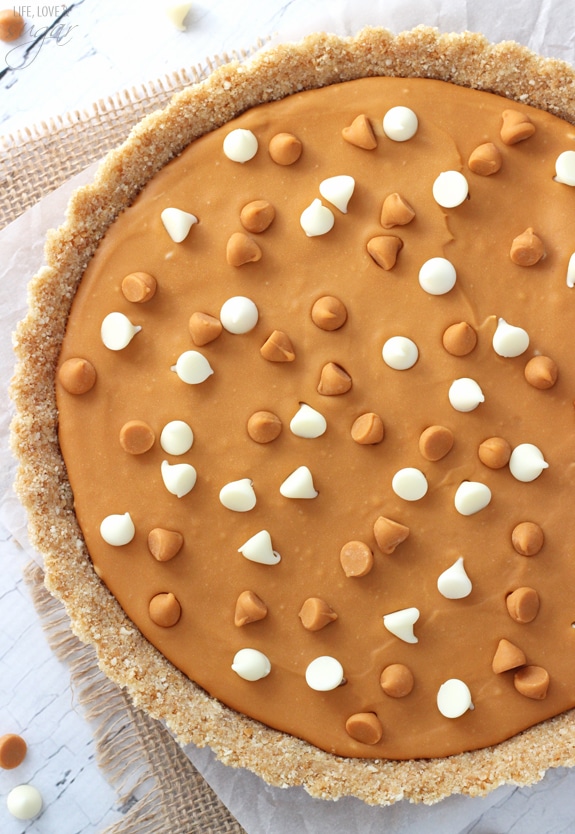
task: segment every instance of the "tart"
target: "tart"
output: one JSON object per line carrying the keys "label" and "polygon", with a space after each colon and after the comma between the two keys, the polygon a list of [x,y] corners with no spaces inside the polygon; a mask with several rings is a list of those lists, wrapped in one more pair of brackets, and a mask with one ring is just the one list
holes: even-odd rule
{"label": "tart", "polygon": [[371,28],[348,40],[321,34],[217,70],[208,80],[175,96],[168,108],[145,119],[103,163],[94,183],[73,195],[65,224],[47,239],[46,265],[31,283],[29,314],[17,331],[12,443],[20,462],[17,489],[29,513],[32,539],[45,558],[47,588],[66,605],[75,634],[96,647],[101,666],[146,712],[166,722],[181,743],[209,744],[225,764],[250,768],[272,785],[301,785],[316,797],[356,796],[373,805],[404,799],[432,803],[454,792],[481,795],[504,783],[533,784],[548,767],[572,764],[575,675],[568,659],[575,645],[570,549],[575,527],[567,498],[575,482],[572,430],[575,380],[570,361],[575,250],[569,219],[575,201],[573,71],[563,63],[539,58],[516,44],[489,45],[479,34],[446,35],[421,27],[399,36]]}

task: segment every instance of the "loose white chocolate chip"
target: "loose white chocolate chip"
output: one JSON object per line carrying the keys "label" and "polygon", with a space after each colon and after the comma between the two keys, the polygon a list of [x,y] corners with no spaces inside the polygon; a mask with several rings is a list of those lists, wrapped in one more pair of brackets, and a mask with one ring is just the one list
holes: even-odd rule
{"label": "loose white chocolate chip", "polygon": [[459,378],[451,384],[448,395],[450,403],[455,410],[465,413],[472,411],[485,401],[485,398],[481,388],[477,382],[470,378]]}
{"label": "loose white chocolate chip", "polygon": [[224,137],[223,148],[224,154],[231,160],[235,162],[244,163],[252,159],[256,154],[258,150],[258,141],[255,135],[252,131],[245,129],[234,129]]}
{"label": "loose white chocolate chip", "polygon": [[418,359],[419,355],[417,346],[413,340],[403,336],[395,336],[388,339],[383,346],[382,355],[384,362],[390,367],[396,370],[404,370],[409,369],[414,366]]}
{"label": "loose white chocolate chip", "polygon": [[340,686],[344,679],[344,674],[342,665],[336,658],[329,656],[320,656],[311,661],[306,669],[305,676],[308,685],[312,690],[323,692],[333,690]]}
{"label": "loose white chocolate chip", "polygon": [[258,309],[255,303],[249,298],[242,296],[235,296],[226,300],[222,306],[220,312],[220,320],[225,330],[232,334],[239,335],[250,332],[257,324],[259,316]]}
{"label": "loose white chocolate chip", "polygon": [[355,182],[354,178],[348,175],[338,175],[324,180],[320,183],[319,190],[322,197],[331,203],[343,213],[347,213],[348,205],[355,188]]}
{"label": "loose white chocolate chip", "polygon": [[491,500],[492,495],[490,489],[483,483],[471,481],[463,481],[456,491],[454,501],[455,508],[461,515],[468,516],[472,515],[487,507]]}
{"label": "loose white chocolate chip", "polygon": [[31,785],[25,784],[14,787],[9,793],[6,799],[7,809],[12,816],[20,820],[31,820],[41,812],[43,805],[42,797],[38,789]]}
{"label": "loose white chocolate chip", "polygon": [[247,512],[253,509],[256,504],[256,496],[253,487],[252,481],[248,478],[244,478],[236,481],[230,482],[222,487],[219,494],[219,499],[223,506],[236,512]]}
{"label": "loose white chocolate chip", "polygon": [[327,422],[324,416],[317,411],[306,404],[302,403],[297,413],[292,419],[290,423],[290,429],[294,435],[304,438],[311,439],[319,437],[325,433],[327,426]]}
{"label": "loose white chocolate chip", "polygon": [[390,139],[397,142],[401,142],[409,140],[414,137],[418,129],[418,118],[414,111],[404,106],[396,106],[387,111],[383,119],[383,130],[386,136]]}
{"label": "loose white chocolate chip", "polygon": [[446,570],[439,576],[437,583],[438,590],[446,599],[461,599],[466,597],[472,592],[472,584],[465,570],[463,557],[460,557]]}
{"label": "loose white chocolate chip", "polygon": [[106,316],[102,322],[101,329],[101,338],[104,345],[109,349],[115,351],[119,351],[125,348],[142,328],[133,324],[123,313],[117,312],[112,312]]}
{"label": "loose white chocolate chip", "polygon": [[280,561],[281,557],[277,551],[273,550],[271,536],[267,530],[261,530],[245,542],[238,550],[244,557],[250,561],[267,565],[275,565]]}
{"label": "loose white chocolate chip", "polygon": [[441,685],[437,695],[437,706],[441,714],[445,717],[453,719],[459,717],[473,707],[470,691],[468,687],[463,681],[454,678],[447,681]]}
{"label": "loose white chocolate chip", "polygon": [[453,208],[459,206],[467,199],[468,193],[468,183],[466,177],[460,172],[451,170],[440,173],[434,182],[432,190],[435,201],[443,208]]}
{"label": "loose white chocolate chip", "polygon": [[415,501],[419,500],[425,496],[428,490],[428,483],[424,474],[418,468],[407,467],[396,472],[392,479],[392,488],[396,495],[406,501]]}
{"label": "loose white chocolate chip", "polygon": [[135,535],[135,526],[129,512],[122,514],[112,514],[104,518],[100,526],[100,533],[105,542],[114,546],[122,546],[131,542]]}
{"label": "loose white chocolate chip", "polygon": [[492,342],[493,348],[498,355],[507,358],[515,357],[519,356],[525,352],[529,345],[529,335],[524,329],[508,324],[503,318],[499,318],[497,328],[494,334]]}
{"label": "loose white chocolate chip", "polygon": [[518,480],[522,482],[530,482],[539,477],[544,469],[548,468],[549,464],[545,460],[541,450],[536,446],[529,443],[519,445],[513,449],[509,462],[509,468],[512,475]]}
{"label": "loose white chocolate chip", "polygon": [[422,266],[419,272],[419,283],[423,290],[429,294],[434,295],[442,295],[448,293],[455,285],[457,276],[455,268],[450,261],[442,257],[435,257],[426,261]]}
{"label": "loose white chocolate chip", "polygon": [[186,453],[192,447],[194,438],[192,429],[186,422],[179,420],[169,422],[165,425],[160,436],[160,445],[165,452],[172,455],[181,455]]}
{"label": "loose white chocolate chip", "polygon": [[568,264],[566,280],[567,286],[572,289],[575,285],[575,251],[570,257]]}
{"label": "loose white chocolate chip", "polygon": [[181,31],[186,31],[186,26],[184,25],[184,21],[193,4],[190,2],[183,2],[181,3],[169,3],[166,8],[166,14],[168,18],[177,29]]}
{"label": "loose white chocolate chip", "polygon": [[171,465],[168,461],[162,461],[161,468],[162,479],[167,490],[172,494],[180,498],[186,495],[192,490],[196,483],[197,475],[195,468],[189,464],[183,463]]}
{"label": "loose white chocolate chip", "polygon": [[555,167],[556,171],[555,181],[571,186],[575,186],[575,151],[569,150],[561,153],[557,158]]}
{"label": "loose white chocolate chip", "polygon": [[328,207],[324,206],[319,199],[315,199],[302,213],[300,217],[300,223],[304,231],[308,237],[320,236],[329,232],[333,227],[335,220],[333,213]]}
{"label": "loose white chocolate chip", "polygon": [[179,378],[184,382],[188,384],[199,384],[205,381],[213,372],[208,360],[200,352],[191,350],[192,351],[186,351],[179,356],[175,366],[171,366],[171,370],[176,372]]}
{"label": "loose white chocolate chip", "polygon": [[383,622],[386,629],[392,634],[407,643],[414,644],[418,642],[418,638],[414,634],[413,628],[420,615],[420,611],[415,607],[405,608],[383,616]]}
{"label": "loose white chocolate chip", "polygon": [[245,648],[240,650],[235,654],[231,668],[237,675],[245,680],[253,682],[261,679],[269,675],[271,668],[271,663],[265,654],[253,648]]}
{"label": "loose white chocolate chip", "polygon": [[180,243],[184,241],[188,235],[192,226],[198,223],[198,219],[195,215],[180,209],[173,207],[168,207],[161,212],[161,219],[165,229],[172,240],[176,243]]}
{"label": "loose white chocolate chip", "polygon": [[318,496],[318,492],[314,486],[312,474],[308,467],[304,466],[300,466],[286,478],[280,487],[280,492],[284,497],[298,499],[312,499]]}

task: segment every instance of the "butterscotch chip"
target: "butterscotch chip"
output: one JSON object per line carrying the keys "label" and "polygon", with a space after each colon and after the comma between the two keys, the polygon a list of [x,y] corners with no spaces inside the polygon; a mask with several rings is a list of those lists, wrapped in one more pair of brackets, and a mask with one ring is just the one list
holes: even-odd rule
{"label": "butterscotch chip", "polygon": [[360,114],[355,118],[351,124],[342,130],[342,135],[343,139],[354,146],[369,150],[377,148],[377,140],[372,126],[368,118],[365,114]]}
{"label": "butterscotch chip", "polygon": [[291,341],[284,331],[274,330],[259,350],[263,358],[271,362],[292,362],[295,358],[295,352]]}
{"label": "butterscotch chip", "polygon": [[320,380],[317,389],[318,393],[327,396],[335,396],[344,394],[350,390],[352,386],[352,380],[348,373],[340,366],[331,362],[324,365],[321,371]]}
{"label": "butterscotch chip", "polygon": [[367,244],[367,250],[370,255],[377,265],[387,271],[391,270],[396,265],[398,253],[403,246],[402,240],[398,237],[390,235],[381,235],[370,239]]}
{"label": "butterscotch chip", "polygon": [[370,745],[377,744],[381,739],[383,735],[383,727],[379,719],[374,713],[367,712],[365,713],[357,713],[349,717],[346,722],[346,730],[349,735],[357,741]]}
{"label": "butterscotch chip", "polygon": [[248,263],[258,262],[262,256],[262,250],[256,242],[244,233],[238,232],[232,234],[227,243],[226,250],[226,259],[228,264],[235,267],[239,267]]}
{"label": "butterscotch chip", "polygon": [[442,338],[443,346],[447,352],[454,356],[460,357],[467,355],[473,351],[477,343],[477,334],[473,327],[466,322],[462,321],[449,326],[445,331]]}
{"label": "butterscotch chip", "polygon": [[499,674],[512,669],[522,666],[526,664],[526,658],[524,652],[514,644],[508,640],[503,638],[499,642],[498,646],[492,661],[492,668],[494,673]]}
{"label": "butterscotch chip", "polygon": [[408,527],[384,516],[379,516],[374,525],[374,535],[378,546],[384,554],[392,554],[399,545],[408,538],[410,531]]}
{"label": "butterscotch chip", "polygon": [[149,607],[149,614],[152,621],[157,625],[166,628],[174,627],[178,622],[181,616],[181,608],[180,604],[173,593],[161,593],[156,595],[150,600]]}
{"label": "butterscotch chip", "polygon": [[275,217],[275,208],[266,200],[255,200],[245,205],[240,212],[240,220],[245,229],[250,232],[259,234],[268,229]]}
{"label": "butterscotch chip", "polygon": [[250,590],[246,590],[239,594],[236,604],[234,619],[234,624],[239,627],[264,619],[267,615],[268,609],[266,605],[257,594]]}
{"label": "butterscotch chip", "polygon": [[478,454],[479,458],[483,464],[492,469],[500,469],[508,464],[511,454],[511,446],[507,440],[501,437],[490,437],[483,441],[478,448]]}
{"label": "butterscotch chip", "polygon": [[415,218],[415,212],[409,203],[398,193],[394,192],[386,197],[383,203],[381,213],[380,222],[384,229],[390,229],[398,225],[402,226],[410,223]]}
{"label": "butterscotch chip", "polygon": [[311,311],[311,316],[315,325],[321,329],[327,331],[333,331],[341,328],[347,319],[347,310],[344,304],[337,298],[333,296],[324,296],[316,300]]}
{"label": "butterscotch chip", "polygon": [[176,556],[183,546],[184,538],[180,532],[162,528],[154,528],[149,532],[147,541],[150,552],[156,560],[163,562],[168,561]]}
{"label": "butterscotch chip", "polygon": [[337,619],[337,615],[329,605],[322,598],[313,597],[306,599],[298,615],[304,627],[310,631],[319,631],[332,622]]}
{"label": "butterscotch chip", "polygon": [[269,143],[268,150],[273,161],[280,165],[288,166],[294,163],[300,158],[303,148],[301,141],[294,135],[290,133],[279,133],[272,137]]}
{"label": "butterscotch chip", "polygon": [[0,10],[0,41],[7,42],[11,42],[18,39],[23,34],[25,26],[25,21],[21,14],[14,9]]}
{"label": "butterscotch chip", "polygon": [[121,288],[123,294],[126,299],[133,303],[145,303],[153,298],[157,289],[157,282],[154,276],[144,272],[136,272],[126,275],[122,281]]}
{"label": "butterscotch chip", "polygon": [[414,682],[414,678],[410,669],[403,664],[396,663],[388,666],[382,671],[380,678],[380,685],[385,694],[391,697],[400,698],[407,696],[413,690]]}
{"label": "butterscotch chip", "polygon": [[533,228],[529,227],[521,234],[513,240],[510,250],[510,257],[513,262],[521,266],[529,266],[534,265],[540,261],[545,254],[545,249],[542,241],[534,232]]}
{"label": "butterscotch chip", "polygon": [[498,148],[493,143],[489,142],[480,145],[473,150],[468,160],[468,167],[472,172],[481,176],[489,176],[497,172],[501,169],[502,161],[502,157]]}
{"label": "butterscotch chip", "polygon": [[282,424],[280,418],[272,412],[266,411],[257,411],[249,419],[247,425],[247,430],[249,435],[255,442],[264,444],[275,440],[281,432],[282,428]]}
{"label": "butterscotch chip", "polygon": [[503,121],[500,132],[501,139],[507,145],[512,145],[522,141],[532,136],[535,132],[535,126],[529,117],[519,111],[511,109],[505,109],[502,114]]}
{"label": "butterscotch chip", "polygon": [[535,589],[525,586],[517,589],[507,596],[506,603],[509,614],[513,620],[524,625],[531,622],[536,618],[540,605],[539,595]]}
{"label": "butterscotch chip", "polygon": [[558,369],[554,360],[549,357],[540,355],[534,357],[527,362],[524,371],[525,377],[528,383],[534,387],[541,390],[549,389],[555,385],[558,377]]}
{"label": "butterscotch chip", "polygon": [[542,528],[537,524],[533,522],[521,522],[512,530],[512,543],[514,548],[520,555],[529,556],[536,555],[542,549],[544,542],[544,534]]}
{"label": "butterscotch chip", "polygon": [[140,455],[150,450],[155,442],[155,435],[153,430],[145,421],[139,420],[132,420],[125,423],[121,428],[119,437],[122,448],[128,453],[134,455]]}
{"label": "butterscotch chip", "polygon": [[196,346],[202,346],[210,343],[221,335],[223,328],[220,320],[212,315],[201,312],[194,312],[191,316],[189,322],[189,330],[193,341]]}
{"label": "butterscotch chip", "polygon": [[514,676],[514,685],[517,691],[526,697],[536,700],[542,700],[546,697],[550,681],[549,673],[543,667],[531,665],[517,671]]}
{"label": "butterscotch chip", "polygon": [[369,546],[363,542],[354,540],[346,543],[342,548],[340,552],[340,562],[347,577],[361,577],[366,575],[372,570],[373,564],[373,554]]}
{"label": "butterscotch chip", "polygon": [[384,439],[385,433],[385,428],[382,420],[376,413],[371,412],[360,415],[352,424],[351,435],[354,441],[361,445],[374,445],[379,443]]}
{"label": "butterscotch chip", "polygon": [[74,357],[65,361],[60,367],[58,373],[58,378],[65,390],[74,395],[80,395],[86,393],[92,389],[95,384],[97,376],[95,368],[89,360],[78,357]]}
{"label": "butterscotch chip", "polygon": [[9,733],[0,737],[0,767],[4,769],[13,769],[19,766],[23,762],[27,752],[27,745],[24,739],[19,734]]}
{"label": "butterscotch chip", "polygon": [[420,452],[424,458],[430,461],[437,461],[445,457],[452,449],[454,442],[454,436],[450,429],[446,427],[438,425],[434,425],[425,429],[420,436],[419,441],[419,448]]}

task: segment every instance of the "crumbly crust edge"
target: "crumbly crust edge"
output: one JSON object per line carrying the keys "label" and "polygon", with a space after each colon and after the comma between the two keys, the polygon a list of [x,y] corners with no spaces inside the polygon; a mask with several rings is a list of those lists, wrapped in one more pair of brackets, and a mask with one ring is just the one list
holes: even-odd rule
{"label": "crumbly crust edge", "polygon": [[396,35],[382,29],[367,28],[351,39],[319,34],[265,51],[244,63],[233,62],[218,69],[205,81],[176,94],[166,109],[149,115],[134,128],[126,142],[104,159],[93,183],[78,190],[70,200],[64,225],[47,236],[44,266],[29,284],[29,312],[13,336],[17,365],[10,392],[17,410],[11,426],[11,445],[19,464],[15,488],[28,513],[31,541],[44,557],[47,589],[65,605],[75,635],[95,647],[102,671],[130,694],[136,705],[167,724],[181,744],[209,745],[224,764],[251,769],[270,784],[282,787],[301,785],[313,796],[332,800],[350,794],[370,804],[389,805],[400,799],[431,804],[453,793],[483,796],[501,784],[528,785],[540,780],[549,767],[575,765],[575,719],[571,710],[494,747],[440,759],[396,761],[339,758],[263,725],[224,706],[180,673],[141,635],[96,576],[74,514],[73,498],[58,443],[54,377],[69,310],[79,281],[107,228],[153,175],[195,138],[221,125],[252,106],[297,92],[359,77],[379,75],[434,78],[494,93],[541,108],[575,124],[575,71],[565,62],[542,58],[512,41],[493,45],[478,33],[443,34],[424,26]]}

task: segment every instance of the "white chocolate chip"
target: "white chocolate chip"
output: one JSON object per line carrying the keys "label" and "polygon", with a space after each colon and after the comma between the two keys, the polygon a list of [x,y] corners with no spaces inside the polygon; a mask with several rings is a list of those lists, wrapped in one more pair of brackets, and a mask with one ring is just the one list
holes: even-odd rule
{"label": "white chocolate chip", "polygon": [[189,464],[183,463],[171,465],[168,461],[163,461],[161,465],[161,472],[163,481],[166,488],[170,493],[180,498],[187,494],[192,490],[196,483],[197,475],[195,468]]}
{"label": "white chocolate chip", "polygon": [[105,542],[114,546],[122,546],[131,542],[135,535],[135,526],[128,511],[124,514],[113,514],[104,518],[100,526],[100,533]]}
{"label": "white chocolate chip", "polygon": [[101,329],[101,338],[104,345],[110,350],[117,351],[124,349],[130,343],[133,338],[142,328],[134,325],[123,313],[117,312],[112,312],[106,316],[102,322]]}
{"label": "white chocolate chip", "polygon": [[343,213],[347,213],[347,208],[355,187],[355,182],[354,178],[348,175],[338,175],[324,180],[320,183],[319,190],[321,195]]}
{"label": "white chocolate chip", "polygon": [[280,487],[280,493],[285,497],[290,498],[313,499],[320,493],[314,487],[312,474],[308,467],[304,466],[300,466],[286,478]]}
{"label": "white chocolate chip", "polygon": [[567,286],[572,289],[575,285],[575,251],[570,257],[568,264],[566,280]]}
{"label": "white chocolate chip", "polygon": [[555,181],[571,186],[575,186],[575,151],[569,150],[564,152],[563,152],[557,157],[555,166],[556,172]]}
{"label": "white chocolate chip", "polygon": [[383,359],[388,366],[396,370],[404,370],[409,369],[414,366],[418,359],[419,354],[417,346],[413,340],[403,336],[395,336],[388,339],[383,346],[382,353]]}
{"label": "white chocolate chip", "polygon": [[245,680],[253,682],[261,679],[267,676],[271,670],[271,664],[267,656],[258,650],[250,648],[245,648],[240,650],[235,654],[231,668],[237,675]]}
{"label": "white chocolate chip", "polygon": [[238,550],[244,557],[250,561],[267,565],[275,565],[280,561],[281,557],[277,551],[273,550],[271,536],[267,530],[261,530],[245,542]]}
{"label": "white chocolate chip", "polygon": [[315,199],[302,213],[300,217],[300,223],[304,231],[308,237],[320,236],[329,232],[333,227],[335,220],[333,213],[328,207],[324,206],[319,199]]}
{"label": "white chocolate chip", "polygon": [[344,674],[342,664],[335,658],[327,655],[318,657],[309,663],[306,669],[305,676],[308,686],[313,690],[322,692],[334,690],[341,684],[344,678]]}
{"label": "white chocolate chip", "polygon": [[256,326],[259,316],[258,309],[255,303],[249,298],[242,296],[235,296],[226,300],[222,306],[220,312],[220,320],[222,325],[227,332],[237,335],[248,333]]}
{"label": "white chocolate chip", "polygon": [[202,354],[197,351],[190,350],[183,353],[179,356],[175,366],[171,366],[171,370],[176,372],[179,378],[184,382],[188,384],[199,384],[205,381],[213,372],[208,360]]}
{"label": "white chocolate chip", "polygon": [[186,453],[192,447],[194,438],[192,429],[185,421],[175,420],[166,424],[163,429],[160,438],[160,445],[165,452],[172,455],[181,455]]}
{"label": "white chocolate chip", "polygon": [[396,472],[392,479],[392,488],[396,495],[406,501],[417,501],[424,497],[428,490],[428,483],[424,474],[418,468],[407,467]]}
{"label": "white chocolate chip", "polygon": [[407,107],[403,106],[396,106],[387,111],[383,119],[383,129],[386,136],[392,140],[398,142],[406,141],[412,138],[416,133],[418,129],[418,118],[414,111]]}
{"label": "white chocolate chip", "polygon": [[522,482],[530,482],[539,477],[543,470],[549,467],[540,449],[536,446],[529,443],[519,445],[513,449],[509,462],[509,468],[513,477]]}
{"label": "white chocolate chip", "polygon": [[434,295],[442,295],[448,293],[455,285],[457,276],[455,268],[451,262],[445,258],[441,257],[435,257],[426,261],[422,266],[419,272],[419,283],[423,290],[429,294]]}
{"label": "white chocolate chip", "polygon": [[472,411],[485,401],[485,398],[481,388],[477,382],[470,378],[459,378],[451,384],[448,395],[450,403],[455,410],[465,413]]}
{"label": "white chocolate chip", "polygon": [[529,345],[529,335],[524,329],[508,324],[503,318],[499,318],[498,323],[492,342],[493,348],[498,355],[508,358],[519,356],[525,352]]}
{"label": "white chocolate chip", "polygon": [[437,706],[441,714],[445,717],[453,719],[459,717],[473,707],[470,691],[468,687],[463,681],[454,678],[447,681],[441,685],[437,695]]}
{"label": "white chocolate chip", "polygon": [[222,487],[219,494],[219,499],[223,506],[236,512],[247,512],[253,509],[256,504],[256,496],[253,487],[252,481],[248,478],[244,478],[236,481],[230,482]]}
{"label": "white chocolate chip", "polygon": [[461,515],[468,516],[472,515],[487,507],[491,500],[492,495],[490,489],[483,483],[471,481],[463,481],[456,491],[454,500],[455,508]]}
{"label": "white chocolate chip", "polygon": [[6,800],[7,808],[10,814],[17,819],[22,820],[31,820],[41,812],[43,805],[42,797],[38,789],[31,785],[24,784],[14,787],[8,794]]}
{"label": "white chocolate chip", "polygon": [[453,208],[458,206],[464,202],[468,195],[468,183],[464,175],[457,171],[450,170],[440,173],[434,182],[432,190],[435,201],[443,208]]}
{"label": "white chocolate chip", "polygon": [[454,563],[439,576],[437,583],[438,590],[446,599],[461,599],[466,597],[472,592],[472,584],[465,570],[463,557],[459,557]]}
{"label": "white chocolate chip", "polygon": [[418,642],[418,638],[414,634],[413,628],[420,615],[420,611],[415,607],[405,608],[383,616],[383,622],[386,629],[395,636],[407,643],[414,644]]}
{"label": "white chocolate chip", "polygon": [[324,416],[317,411],[306,404],[302,403],[297,413],[292,419],[290,423],[290,429],[294,435],[304,438],[310,439],[319,437],[325,433],[327,426],[327,422]]}
{"label": "white chocolate chip", "polygon": [[252,159],[256,154],[258,150],[258,140],[252,131],[238,128],[233,130],[224,137],[223,148],[224,154],[231,160],[235,162],[244,163]]}
{"label": "white chocolate chip", "polygon": [[192,226],[198,222],[198,218],[194,215],[183,210],[173,207],[168,207],[161,212],[161,220],[170,238],[176,243],[180,243],[184,241],[188,235]]}
{"label": "white chocolate chip", "polygon": [[180,3],[169,3],[166,8],[166,13],[168,18],[177,29],[184,32],[186,29],[184,21],[193,4],[190,2],[182,2]]}

